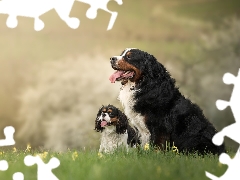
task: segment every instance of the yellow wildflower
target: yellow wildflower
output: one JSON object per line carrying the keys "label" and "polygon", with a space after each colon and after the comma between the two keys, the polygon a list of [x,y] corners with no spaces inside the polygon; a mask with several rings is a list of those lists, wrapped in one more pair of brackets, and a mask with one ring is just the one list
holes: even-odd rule
{"label": "yellow wildflower", "polygon": [[99,158],[102,158],[103,156],[103,154],[99,152],[98,155]]}
{"label": "yellow wildflower", "polygon": [[48,154],[49,153],[45,151],[45,152],[38,154],[37,155],[41,157],[42,160],[46,158]]}
{"label": "yellow wildflower", "polygon": [[78,157],[78,153],[76,151],[72,153],[72,158],[74,162],[77,157]]}
{"label": "yellow wildflower", "polygon": [[172,151],[177,153],[178,155],[179,153],[178,149],[174,144],[174,143],[173,141]]}
{"label": "yellow wildflower", "polygon": [[30,152],[31,148],[30,144],[27,144],[27,148],[26,148],[25,152]]}
{"label": "yellow wildflower", "polygon": [[14,153],[18,151],[17,150],[16,147],[13,147],[13,151]]}
{"label": "yellow wildflower", "polygon": [[144,150],[149,150],[149,144],[147,142],[144,147]]}

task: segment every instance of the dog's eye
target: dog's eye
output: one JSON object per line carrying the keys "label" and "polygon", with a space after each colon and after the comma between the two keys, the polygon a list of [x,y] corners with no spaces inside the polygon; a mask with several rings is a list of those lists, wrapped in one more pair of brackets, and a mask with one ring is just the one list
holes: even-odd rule
{"label": "dog's eye", "polygon": [[126,55],[126,58],[129,59],[131,58],[130,55]]}
{"label": "dog's eye", "polygon": [[111,118],[115,116],[115,115],[111,113],[107,113],[109,114],[109,118],[110,116]]}

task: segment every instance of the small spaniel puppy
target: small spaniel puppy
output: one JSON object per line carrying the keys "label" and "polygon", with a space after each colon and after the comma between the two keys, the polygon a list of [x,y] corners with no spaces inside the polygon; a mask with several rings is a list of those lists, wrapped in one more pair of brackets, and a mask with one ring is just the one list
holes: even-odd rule
{"label": "small spaniel puppy", "polygon": [[128,125],[128,120],[125,114],[120,111],[119,109],[112,105],[107,105],[109,106],[103,106],[99,109],[95,122],[95,130],[102,133],[101,135],[101,139],[99,152],[107,153],[111,153],[119,147],[121,146],[127,149],[128,151],[128,147],[129,145],[132,147],[138,144],[139,140],[137,130],[135,130]]}
{"label": "small spaniel puppy", "polygon": [[164,149],[167,141],[170,146],[175,145],[180,152],[197,152],[201,154],[209,153],[218,154],[218,155],[225,151],[225,145],[217,146],[212,143],[212,138],[217,132],[213,125],[209,122],[198,105],[182,95],[175,83],[175,79],[172,78],[170,74],[165,68],[153,55],[135,48],[127,48],[122,52],[120,56],[114,56],[110,58],[110,62],[113,69],[116,70],[109,78],[112,83],[116,81],[121,81],[122,87],[119,95],[119,99],[123,106],[125,113],[129,119],[131,125],[136,127],[138,129],[140,136],[142,145],[149,143]]}

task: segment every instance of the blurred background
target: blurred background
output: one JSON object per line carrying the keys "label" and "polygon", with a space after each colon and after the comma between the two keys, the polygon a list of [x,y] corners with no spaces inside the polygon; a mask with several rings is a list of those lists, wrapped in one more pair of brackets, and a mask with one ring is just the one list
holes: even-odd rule
{"label": "blurred background", "polygon": [[[229,100],[233,86],[224,84],[222,80],[224,73],[229,72],[237,76],[240,65],[240,0],[234,0],[123,0],[123,5],[119,5],[114,1],[109,1],[108,8],[119,13],[112,30],[106,31],[111,14],[99,9],[97,18],[93,20],[86,18],[86,12],[90,6],[76,1],[69,16],[79,18],[81,22],[79,28],[75,30],[68,27],[65,22],[61,20],[54,9],[39,17],[45,22],[45,28],[39,32],[34,31],[34,22],[32,18],[18,17],[18,27],[10,30],[6,25],[7,15],[0,14],[0,128],[0,139],[4,138],[3,131],[5,126],[14,126],[16,130],[15,137],[17,147],[25,147],[29,143],[33,147],[41,147],[54,150],[63,151],[67,148],[99,148],[100,134],[94,131],[94,123],[98,109],[103,105],[110,103],[122,108],[117,99],[120,83],[111,84],[108,78],[113,72],[109,63],[109,58],[114,55],[119,55],[126,47],[135,47],[153,54],[161,63],[165,65],[175,79],[181,91],[185,96],[190,98],[202,108],[206,116],[219,130],[235,121],[229,107],[222,112],[217,109],[215,103],[217,99]],[[235,143],[228,139],[226,144],[230,147],[237,147]]]}

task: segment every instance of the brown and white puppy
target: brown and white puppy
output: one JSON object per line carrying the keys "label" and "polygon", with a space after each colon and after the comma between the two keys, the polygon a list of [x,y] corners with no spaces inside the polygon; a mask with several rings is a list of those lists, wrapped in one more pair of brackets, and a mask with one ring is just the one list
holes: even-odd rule
{"label": "brown and white puppy", "polygon": [[128,151],[128,147],[129,145],[132,147],[136,145],[139,142],[138,137],[137,131],[136,131],[128,125],[128,120],[125,114],[120,111],[119,109],[112,105],[106,105],[108,106],[103,106],[99,109],[95,122],[95,130],[102,133],[101,135],[101,139],[99,152],[107,153],[111,153],[119,147],[121,146],[127,149]]}

